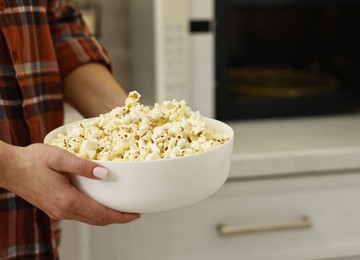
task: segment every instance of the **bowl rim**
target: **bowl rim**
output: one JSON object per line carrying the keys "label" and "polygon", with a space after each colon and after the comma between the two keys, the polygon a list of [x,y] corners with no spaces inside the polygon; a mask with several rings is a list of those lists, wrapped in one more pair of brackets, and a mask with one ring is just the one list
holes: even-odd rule
{"label": "bowl rim", "polygon": [[[224,133],[228,135],[229,135],[229,139],[222,144],[218,146],[202,152],[171,158],[164,158],[153,160],[121,160],[115,161],[102,160],[86,159],[98,163],[114,164],[118,164],[139,163],[155,163],[161,161],[179,160],[183,160],[189,157],[195,157],[204,155],[222,148],[223,146],[228,144],[233,141],[234,137],[234,131],[231,126],[226,123],[216,119],[208,117],[203,116],[204,121],[205,119],[205,124],[207,124],[207,121],[212,121],[218,123],[219,123],[229,130],[229,133]],[[45,142],[49,137],[51,135],[62,128],[67,129],[65,128],[69,126],[80,122],[87,119],[92,119],[90,118],[83,118],[85,119],[78,120],[58,127],[49,132],[48,133],[44,138],[43,143],[49,145],[51,145],[47,142]]]}

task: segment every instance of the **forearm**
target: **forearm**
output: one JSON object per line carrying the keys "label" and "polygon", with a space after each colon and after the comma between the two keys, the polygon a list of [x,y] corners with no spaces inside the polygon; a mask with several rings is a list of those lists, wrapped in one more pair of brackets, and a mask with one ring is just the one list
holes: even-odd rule
{"label": "forearm", "polygon": [[127,96],[127,94],[117,82],[113,76],[108,70],[107,68],[100,64],[95,63],[91,63],[79,67],[70,73],[64,80],[64,92],[66,101],[76,109],[85,117],[89,117],[96,116],[102,113],[106,113],[116,106],[122,106]]}

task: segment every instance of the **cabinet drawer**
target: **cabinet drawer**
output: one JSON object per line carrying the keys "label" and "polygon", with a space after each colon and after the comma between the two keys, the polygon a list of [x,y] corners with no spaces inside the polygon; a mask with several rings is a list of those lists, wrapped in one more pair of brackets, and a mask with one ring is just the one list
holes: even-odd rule
{"label": "cabinet drawer", "polygon": [[[90,259],[189,260],[216,260],[220,259],[237,260],[273,260],[317,259],[355,255],[360,254],[360,206],[358,202],[360,195],[360,174],[339,174],[330,176],[319,176],[226,183],[217,193],[202,202],[180,209],[167,212],[145,214],[140,221],[126,225],[109,226],[104,228],[88,227],[88,246]],[[222,235],[218,228],[220,224],[227,227]]]}

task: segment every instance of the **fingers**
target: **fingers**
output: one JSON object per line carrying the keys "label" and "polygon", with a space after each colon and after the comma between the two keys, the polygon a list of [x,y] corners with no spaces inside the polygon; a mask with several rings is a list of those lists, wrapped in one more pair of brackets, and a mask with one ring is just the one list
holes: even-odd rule
{"label": "fingers", "polygon": [[[89,214],[90,215],[85,215],[74,212],[72,216],[67,218],[66,219],[79,221],[87,224],[99,226],[104,226],[112,224],[123,224],[128,223],[140,218],[140,214],[134,213],[126,213],[114,211],[110,209],[103,207],[103,213],[102,217],[99,217],[99,212],[97,212],[97,210],[93,212],[93,215]],[[54,218],[59,220],[65,218]],[[94,210],[89,210],[92,211]]]}
{"label": "fingers", "polygon": [[140,218],[140,214],[134,213],[127,213],[115,211],[108,208],[98,203],[91,200],[84,196],[84,203],[79,204],[77,208],[78,208],[78,212],[83,212],[79,217],[83,218],[83,221],[89,224],[102,226],[114,223],[118,223],[121,224],[130,222],[136,219]]}
{"label": "fingers", "polygon": [[109,171],[105,168],[100,166],[94,162],[90,160],[80,158],[66,151],[59,148],[54,147],[50,147],[49,150],[50,154],[48,155],[50,159],[49,160],[49,167],[59,172],[81,175],[88,178],[97,179],[105,179]]}
{"label": "fingers", "polygon": [[128,223],[140,218],[140,214],[136,213],[126,213],[114,211],[110,209],[106,208],[104,208],[106,212],[106,214],[101,218],[90,218],[86,216],[82,215],[78,215],[80,216],[78,217],[82,219],[82,222],[93,225],[102,226],[118,223],[116,224],[123,224]]}
{"label": "fingers", "polygon": [[80,221],[89,224],[94,225],[103,226],[116,223],[127,223],[139,218],[140,218],[140,214],[132,213],[125,213],[112,210],[94,201],[93,201],[77,190],[72,187],[65,193],[63,193],[64,197],[56,202],[57,203],[56,207],[57,211],[49,215],[54,219],[60,220],[61,219],[68,219]]}

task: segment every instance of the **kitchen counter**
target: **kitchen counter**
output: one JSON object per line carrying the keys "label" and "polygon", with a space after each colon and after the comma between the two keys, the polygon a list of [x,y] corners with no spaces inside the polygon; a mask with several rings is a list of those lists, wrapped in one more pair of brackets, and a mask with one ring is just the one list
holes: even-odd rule
{"label": "kitchen counter", "polygon": [[[311,174],[327,172],[346,172],[360,170],[360,114],[345,114],[347,115],[322,116],[295,118],[272,119],[233,121],[227,123],[234,129],[235,135],[233,161],[230,174],[230,178],[249,178],[288,174]],[[83,118],[68,105],[65,108],[65,122],[68,123]]]}
{"label": "kitchen counter", "polygon": [[360,170],[360,114],[345,114],[347,115],[325,116],[260,120],[256,120],[229,122],[235,133],[235,138],[233,160],[230,176],[237,178],[274,175],[291,174],[309,174],[338,171],[346,172]]}

